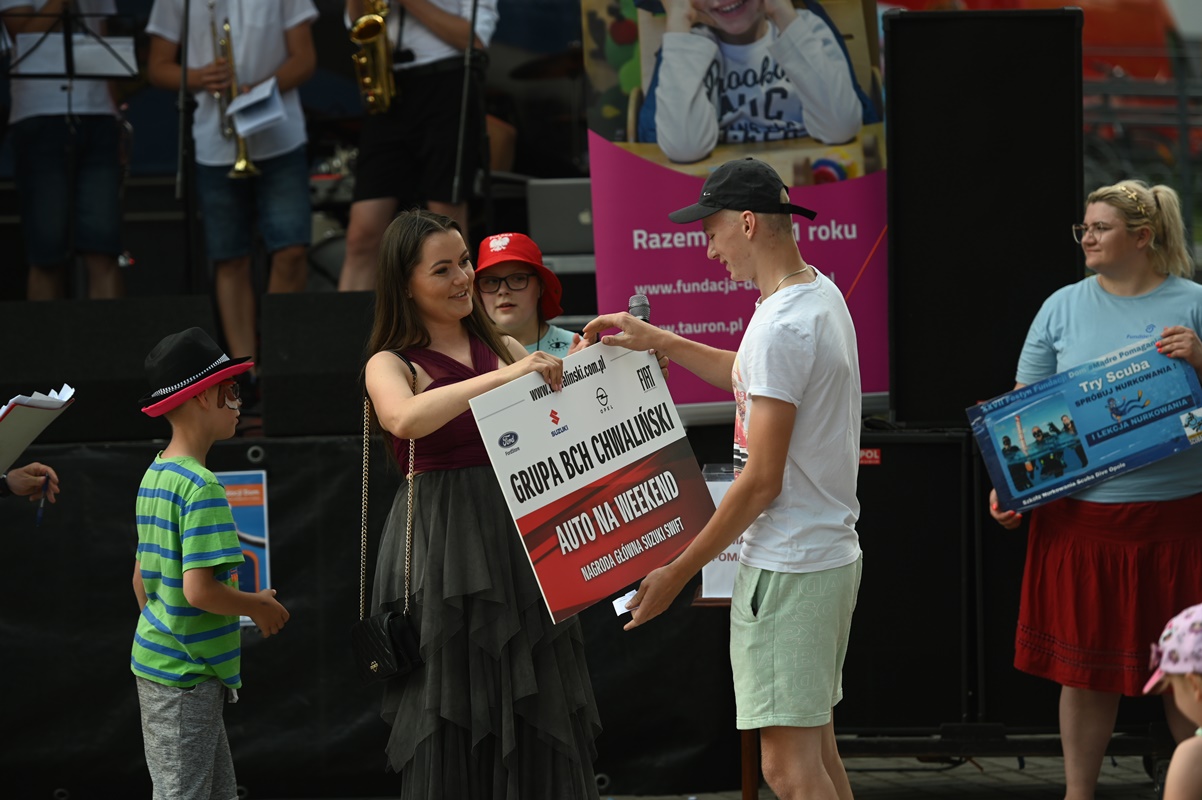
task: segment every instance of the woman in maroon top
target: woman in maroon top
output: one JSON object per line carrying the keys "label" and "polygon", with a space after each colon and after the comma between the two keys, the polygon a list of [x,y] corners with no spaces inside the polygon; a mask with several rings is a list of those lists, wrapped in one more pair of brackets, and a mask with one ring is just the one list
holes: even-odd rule
{"label": "woman in maroon top", "polygon": [[[473,264],[460,230],[452,219],[422,211],[402,213],[386,230],[380,254],[375,317],[365,377],[378,422],[404,470],[408,466],[408,439],[415,439],[415,458],[411,609],[419,628],[424,665],[406,677],[386,683],[382,716],[392,727],[386,750],[391,768],[401,773],[401,798],[505,798],[509,800],[567,800],[598,797],[592,764],[599,724],[578,621],[552,624],[469,408],[469,399],[535,371],[556,391],[562,388],[562,359],[540,351],[528,355],[523,346],[497,330],[473,299]],[[403,484],[396,496],[381,542],[373,592],[373,611],[403,608],[407,487]],[[397,351],[410,360],[417,370],[418,395],[411,390],[412,373]]]}

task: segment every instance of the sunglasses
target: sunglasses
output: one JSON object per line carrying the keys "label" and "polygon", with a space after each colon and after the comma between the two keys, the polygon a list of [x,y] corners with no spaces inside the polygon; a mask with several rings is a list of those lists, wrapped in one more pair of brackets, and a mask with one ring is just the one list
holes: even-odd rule
{"label": "sunglasses", "polygon": [[218,397],[218,408],[227,407],[233,409],[241,407],[241,388],[239,383],[235,382],[223,382],[218,385],[219,394]]}

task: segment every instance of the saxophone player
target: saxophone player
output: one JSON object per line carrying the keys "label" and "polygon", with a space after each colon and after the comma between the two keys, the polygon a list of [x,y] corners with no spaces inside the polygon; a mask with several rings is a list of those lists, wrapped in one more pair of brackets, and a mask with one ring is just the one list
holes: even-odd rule
{"label": "saxophone player", "polygon": [[[319,14],[312,0],[192,0],[188,22],[187,69],[182,71],[177,59],[182,32],[184,0],[155,0],[146,29],[150,37],[148,73],[151,84],[177,91],[183,79],[197,101],[192,128],[196,166],[196,189],[223,333],[230,357],[256,356],[256,297],[252,281],[251,258],[256,230],[270,255],[269,292],[303,291],[307,280],[307,248],[312,238],[305,121],[297,88],[316,71],[316,55],[310,27]],[[237,136],[226,136],[222,101],[234,84],[240,93],[275,77],[286,114],[283,120],[244,139],[258,173],[234,178],[230,174],[238,152]],[[248,406],[254,403],[256,386],[253,376],[244,390],[249,390]]]}
{"label": "saxophone player", "polygon": [[[355,185],[346,239],[346,253],[338,286],[342,291],[375,289],[376,260],[383,232],[399,209],[422,206],[455,219],[464,232],[468,232],[468,198],[482,160],[485,117],[483,108],[484,52],[498,22],[497,0],[478,0],[475,31],[470,30],[472,0],[346,0],[347,27],[384,5],[396,93],[385,112],[364,115],[355,172]],[[460,111],[464,84],[464,51],[470,47],[481,57],[472,59],[458,198],[453,194]]]}

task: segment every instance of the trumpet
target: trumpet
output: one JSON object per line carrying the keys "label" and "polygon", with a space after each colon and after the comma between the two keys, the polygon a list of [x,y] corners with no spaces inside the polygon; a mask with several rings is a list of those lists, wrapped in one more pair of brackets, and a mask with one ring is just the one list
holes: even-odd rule
{"label": "trumpet", "polygon": [[366,0],[366,14],[357,19],[350,31],[350,40],[361,48],[351,57],[356,70],[360,91],[369,114],[383,113],[387,110],[396,94],[392,57],[387,37],[387,27],[385,18],[388,12],[388,0]]}
{"label": "trumpet", "polygon": [[215,98],[218,102],[222,135],[227,139],[233,137],[236,144],[236,160],[227,177],[234,179],[240,179],[258,176],[260,172],[250,159],[246,140],[236,132],[231,116],[227,112],[228,104],[238,97],[238,82],[233,51],[230,24],[228,18],[224,19],[219,36],[215,13],[215,0],[209,1],[211,35],[214,45],[214,57],[226,60],[229,65],[231,77],[231,85],[224,91],[215,93]]}

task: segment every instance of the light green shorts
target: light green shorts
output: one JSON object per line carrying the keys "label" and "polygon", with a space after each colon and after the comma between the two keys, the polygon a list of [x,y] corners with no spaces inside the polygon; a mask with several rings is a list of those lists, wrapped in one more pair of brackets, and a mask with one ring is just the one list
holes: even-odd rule
{"label": "light green shorts", "polygon": [[831,708],[842,699],[841,674],[862,571],[862,558],[843,567],[808,573],[775,572],[739,564],[732,597],[730,650],[736,702],[736,724],[738,729],[755,729],[772,726],[813,727],[824,725],[831,719]]}

